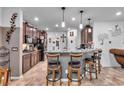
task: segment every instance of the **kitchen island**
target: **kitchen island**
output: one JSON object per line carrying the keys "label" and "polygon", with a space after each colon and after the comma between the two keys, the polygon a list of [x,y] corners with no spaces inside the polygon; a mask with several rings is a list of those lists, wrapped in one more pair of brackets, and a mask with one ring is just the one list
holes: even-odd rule
{"label": "kitchen island", "polygon": [[83,76],[84,68],[83,70],[84,66],[83,63],[84,65],[84,58],[88,57],[92,57],[90,56],[93,55],[93,52],[99,50],[97,49],[79,49],[81,50],[69,51],[47,51],[44,53],[59,53],[60,54],[60,58],[59,59],[62,65],[62,72],[63,70],[62,74],[62,78],[65,79],[67,78],[68,69],[67,71],[68,67],[68,63],[70,60],[70,54],[73,53],[82,53],[81,65],[82,69],[81,70]]}

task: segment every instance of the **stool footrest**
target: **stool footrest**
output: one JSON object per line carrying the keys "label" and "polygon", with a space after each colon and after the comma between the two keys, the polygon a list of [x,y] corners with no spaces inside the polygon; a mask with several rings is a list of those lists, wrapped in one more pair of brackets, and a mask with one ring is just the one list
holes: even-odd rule
{"label": "stool footrest", "polygon": [[[88,69],[90,68],[88,67],[84,67],[84,69],[86,72],[96,73],[97,70],[94,68],[92,68],[92,72]],[[85,69],[87,68],[88,70]],[[96,71],[93,71],[94,70]]]}
{"label": "stool footrest", "polygon": [[49,73],[46,77],[46,79],[50,82],[56,82],[60,80],[61,80],[62,76],[61,78],[61,73],[59,77],[54,80],[50,79],[49,80],[49,75],[53,74],[51,73]]}
{"label": "stool footrest", "polygon": [[71,81],[76,82],[80,82],[83,78],[83,77],[80,73],[81,79],[80,80],[76,79],[78,80],[71,79],[69,76],[69,74],[67,74],[67,78]]}

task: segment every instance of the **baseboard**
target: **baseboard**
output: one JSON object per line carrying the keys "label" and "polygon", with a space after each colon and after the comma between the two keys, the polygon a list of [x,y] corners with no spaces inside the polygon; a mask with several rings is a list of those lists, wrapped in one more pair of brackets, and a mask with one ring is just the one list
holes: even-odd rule
{"label": "baseboard", "polygon": [[15,80],[22,79],[24,77],[22,75],[20,76],[12,77],[14,76],[10,77],[11,80]]}

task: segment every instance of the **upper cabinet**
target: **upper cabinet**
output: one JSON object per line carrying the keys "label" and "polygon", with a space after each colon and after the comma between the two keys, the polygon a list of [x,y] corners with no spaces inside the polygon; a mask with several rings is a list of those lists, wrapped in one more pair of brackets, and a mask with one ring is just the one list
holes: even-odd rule
{"label": "upper cabinet", "polygon": [[81,32],[81,42],[82,44],[86,44],[92,42],[93,40],[93,27],[89,26],[91,25],[86,25],[82,31]]}
{"label": "upper cabinet", "polygon": [[26,41],[25,36],[26,38],[26,24],[27,23],[23,22],[23,43],[27,42]]}
{"label": "upper cabinet", "polygon": [[23,43],[31,43],[36,44],[38,39],[41,39],[43,43],[45,42],[46,44],[46,39],[47,35],[45,31],[42,31],[31,25],[27,22],[23,22]]}
{"label": "upper cabinet", "polygon": [[26,24],[26,34],[28,37],[32,37],[32,35],[33,27],[28,24]]}
{"label": "upper cabinet", "polygon": [[35,37],[40,38],[40,32],[37,28],[36,35],[37,36]]}
{"label": "upper cabinet", "polygon": [[44,47],[46,51],[47,47],[47,33],[45,31],[41,31],[40,33],[40,37],[38,38],[40,38],[42,43],[44,43]]}

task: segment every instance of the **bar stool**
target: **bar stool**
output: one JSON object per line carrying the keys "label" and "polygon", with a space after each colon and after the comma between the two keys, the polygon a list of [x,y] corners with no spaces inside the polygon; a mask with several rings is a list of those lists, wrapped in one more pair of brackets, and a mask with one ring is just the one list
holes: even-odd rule
{"label": "bar stool", "polygon": [[86,77],[86,72],[88,72],[90,76],[90,80],[92,80],[92,73],[95,73],[96,80],[98,78],[97,75],[97,65],[96,61],[97,53],[95,51],[92,57],[91,55],[91,58],[85,58],[84,67],[84,77]]}
{"label": "bar stool", "polygon": [[[81,84],[81,80],[83,79],[81,72],[81,63],[82,53],[73,53],[71,54],[70,55],[71,60],[68,64],[68,76],[67,74],[68,82],[68,86],[70,86],[72,82],[78,82],[78,86],[82,85]],[[72,78],[72,74],[75,74],[73,73],[77,73],[77,79]],[[74,61],[74,59],[75,59],[75,60]]]}
{"label": "bar stool", "polygon": [[99,70],[97,70],[100,75],[101,69],[102,65],[101,67],[101,61],[100,63],[101,59],[101,56],[102,50],[100,49],[94,52],[94,57],[93,55],[94,59],[95,60],[96,60],[97,69]]}
{"label": "bar stool", "polygon": [[[54,86],[54,83],[58,81],[60,81],[60,86],[61,84],[62,72],[62,68],[61,64],[59,60],[59,56],[61,55],[57,54],[46,54],[47,58],[47,73],[46,80],[46,84],[47,86],[49,82],[52,82],[52,86]],[[51,79],[50,77],[51,75]]]}
{"label": "bar stool", "polygon": [[6,69],[0,68],[0,85],[5,86],[9,85],[8,84],[8,80],[9,72],[7,68]]}
{"label": "bar stool", "polygon": [[101,64],[101,58],[102,50],[100,48],[98,51],[98,72],[100,75],[102,65]]}

